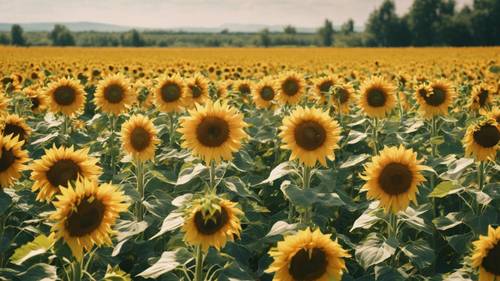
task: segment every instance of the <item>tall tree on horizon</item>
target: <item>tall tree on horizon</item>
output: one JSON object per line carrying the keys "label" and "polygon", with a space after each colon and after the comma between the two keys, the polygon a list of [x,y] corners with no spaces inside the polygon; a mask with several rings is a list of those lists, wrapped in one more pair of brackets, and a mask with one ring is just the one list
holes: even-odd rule
{"label": "tall tree on horizon", "polygon": [[24,32],[22,27],[18,24],[14,24],[11,28],[11,44],[17,46],[25,46],[26,44],[26,40],[24,37]]}
{"label": "tall tree on horizon", "polygon": [[318,31],[319,37],[320,35],[321,42],[323,46],[332,46],[334,41],[333,34],[334,36],[334,30],[333,25],[331,21],[327,19],[325,19],[324,25]]}

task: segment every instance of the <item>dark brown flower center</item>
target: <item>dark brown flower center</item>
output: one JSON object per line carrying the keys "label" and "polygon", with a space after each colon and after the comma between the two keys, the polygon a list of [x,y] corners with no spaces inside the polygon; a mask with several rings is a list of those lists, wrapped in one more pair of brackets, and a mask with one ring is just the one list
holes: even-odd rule
{"label": "dark brown flower center", "polygon": [[493,274],[497,276],[500,276],[500,242],[497,241],[497,242],[493,248],[489,250],[487,254],[483,259],[482,263],[482,267],[488,272]]}
{"label": "dark brown flower center", "polygon": [[117,104],[121,102],[124,98],[124,90],[122,86],[117,84],[113,84],[108,86],[104,89],[104,96],[107,101],[112,104]]}
{"label": "dark brown flower center", "polygon": [[16,160],[17,159],[12,150],[12,149],[7,150],[4,148],[2,148],[2,153],[0,157],[0,172],[3,172],[9,169],[11,166]]}
{"label": "dark brown flower center", "polygon": [[486,104],[487,99],[489,94],[487,90],[481,90],[481,91],[478,96],[479,100],[479,105],[482,107],[484,107]]}
{"label": "dark brown flower center", "polygon": [[32,99],[31,97],[32,107],[31,105],[31,110],[35,110],[39,107],[41,103],[40,104],[40,99],[37,97],[33,97]]}
{"label": "dark brown flower center", "polygon": [[446,98],[446,94],[445,90],[439,87],[433,87],[433,88],[432,92],[428,93],[424,92],[425,93],[420,93],[423,98],[428,105],[434,106],[438,106],[442,104],[445,100]]}
{"label": "dark brown flower center", "polygon": [[145,128],[141,127],[137,127],[132,130],[130,137],[130,141],[133,148],[138,151],[142,151],[148,147],[151,141],[151,137],[149,133]]}
{"label": "dark brown flower center", "polygon": [[322,125],[315,121],[305,121],[296,126],[294,133],[295,139],[297,144],[304,149],[311,151],[315,150],[323,145],[326,139],[326,131]]}
{"label": "dark brown flower center", "polygon": [[210,147],[218,147],[225,143],[228,140],[230,132],[229,129],[229,125],[226,120],[218,117],[209,116],[204,118],[201,122],[196,129],[196,133],[198,141],[204,145]]}
{"label": "dark brown flower center", "polygon": [[260,94],[261,98],[266,101],[269,101],[273,99],[275,95],[274,90],[269,86],[265,86],[261,89]]}
{"label": "dark brown flower center", "polygon": [[244,85],[240,85],[238,88],[238,90],[241,94],[245,95],[250,94],[251,90],[249,86],[245,84]]}
{"label": "dark brown flower center", "polygon": [[482,126],[481,126],[479,130],[475,131],[473,134],[474,141],[484,148],[490,148],[495,146],[500,140],[500,133],[498,129],[494,126],[490,124],[486,124]]}
{"label": "dark brown flower center", "polygon": [[48,181],[55,187],[61,186],[66,187],[68,186],[68,182],[77,180],[79,174],[80,174],[81,170],[80,166],[71,159],[61,159],[54,163],[49,169],[46,174]]}
{"label": "dark brown flower center", "polygon": [[172,83],[167,83],[161,87],[161,94],[162,100],[168,103],[168,102],[172,102],[176,101],[180,98],[181,94],[181,89],[178,84]]}
{"label": "dark brown flower center", "polygon": [[287,96],[293,96],[297,94],[299,90],[299,85],[297,81],[293,78],[289,78],[285,80],[282,85],[282,88],[284,92]]}
{"label": "dark brown flower center", "polygon": [[203,92],[202,91],[202,90],[198,85],[194,84],[195,85],[191,85],[190,88],[192,93],[192,97],[195,98],[197,98],[201,96]]}
{"label": "dark brown flower center", "polygon": [[229,218],[228,214],[224,207],[221,207],[221,211],[217,210],[211,217],[209,214],[205,214],[201,211],[196,211],[194,218],[195,225],[198,231],[199,232],[205,235],[211,235],[215,233],[225,226],[228,222]]}
{"label": "dark brown flower center", "polygon": [[14,138],[16,135],[20,141],[25,140],[25,136],[26,132],[25,132],[24,128],[18,125],[10,123],[6,124],[3,130],[3,135],[6,136],[12,134]]}
{"label": "dark brown flower center", "polygon": [[406,192],[410,189],[413,178],[412,172],[409,170],[408,166],[400,163],[390,163],[384,167],[380,175],[379,179],[379,183],[384,192],[390,195],[398,195],[402,194]]}
{"label": "dark brown flower center", "polygon": [[333,81],[329,80],[322,82],[319,87],[321,93],[327,93],[331,90],[330,89],[333,85]]}
{"label": "dark brown flower center", "polygon": [[85,235],[91,233],[99,227],[104,217],[106,207],[99,199],[87,197],[83,198],[76,208],[76,210],[73,210],[67,219],[65,226],[71,237],[80,237]]}
{"label": "dark brown flower center", "polygon": [[337,93],[337,98],[340,103],[341,104],[342,104],[346,103],[349,99],[349,92],[347,90],[340,88],[339,90],[338,88],[336,95]]}
{"label": "dark brown flower center", "polygon": [[323,250],[318,248],[315,248],[311,250],[302,249],[297,252],[290,261],[289,272],[293,279],[299,281],[312,281],[317,280],[323,276],[327,271],[327,266],[328,264],[327,257]]}
{"label": "dark brown flower center", "polygon": [[63,106],[67,106],[72,104],[76,99],[76,93],[75,89],[69,86],[59,86],[54,92],[54,99],[56,103]]}
{"label": "dark brown flower center", "polygon": [[375,107],[381,107],[385,105],[386,101],[386,94],[383,90],[376,88],[369,90],[367,96],[367,101],[370,106]]}

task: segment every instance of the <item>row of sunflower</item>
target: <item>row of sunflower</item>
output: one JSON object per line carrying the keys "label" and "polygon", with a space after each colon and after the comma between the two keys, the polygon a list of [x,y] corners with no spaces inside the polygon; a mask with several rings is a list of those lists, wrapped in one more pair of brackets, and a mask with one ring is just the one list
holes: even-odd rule
{"label": "row of sunflower", "polygon": [[407,78],[380,72],[364,79],[332,72],[303,75],[299,70],[237,80],[221,80],[223,70],[213,78],[210,69],[197,73],[156,74],[153,81],[115,68],[107,68],[108,76],[92,71],[89,76],[71,75],[63,78],[47,69],[40,75],[26,77],[10,76],[3,80],[5,93],[1,98],[0,178],[2,201],[0,275],[13,280],[65,279],[72,280],[125,280],[147,278],[166,280],[438,280],[494,280],[498,277],[500,242],[497,150],[500,146],[498,82],[472,83],[466,78],[443,79]]}

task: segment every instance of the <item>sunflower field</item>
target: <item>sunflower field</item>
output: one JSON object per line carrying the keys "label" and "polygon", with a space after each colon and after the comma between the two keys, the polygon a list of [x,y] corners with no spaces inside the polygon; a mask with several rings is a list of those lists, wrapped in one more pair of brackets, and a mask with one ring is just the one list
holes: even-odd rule
{"label": "sunflower field", "polygon": [[500,281],[500,165],[496,154],[500,147],[500,48],[328,49],[315,48],[251,49],[151,49],[0,48],[0,280],[105,280],[224,281],[249,280],[302,281],[361,280]]}

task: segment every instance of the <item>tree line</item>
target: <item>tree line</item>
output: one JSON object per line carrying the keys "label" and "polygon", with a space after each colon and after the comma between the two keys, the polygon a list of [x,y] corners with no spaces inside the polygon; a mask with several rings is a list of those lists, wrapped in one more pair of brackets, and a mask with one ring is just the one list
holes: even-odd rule
{"label": "tree line", "polygon": [[283,32],[274,32],[264,29],[257,33],[234,33],[226,29],[218,33],[197,33],[158,31],[139,31],[134,29],[127,32],[79,32],[73,33],[63,25],[55,25],[52,31],[46,34],[47,41],[42,40],[43,36],[25,33],[20,25],[13,25],[10,34],[0,33],[0,44],[10,44],[19,46],[34,45],[75,46],[130,46],[134,47],[153,46],[163,47],[170,46],[209,46],[213,47],[226,46],[260,46],[265,47],[291,45],[296,46],[454,46],[475,46],[500,45],[500,0],[474,0],[471,6],[465,6],[458,10],[455,0],[414,0],[407,14],[400,16],[396,13],[396,7],[393,0],[384,0],[380,6],[371,13],[362,32],[356,31],[354,22],[351,18],[336,29],[331,20],[326,19],[316,34],[299,33],[295,27],[290,25],[284,27]]}

